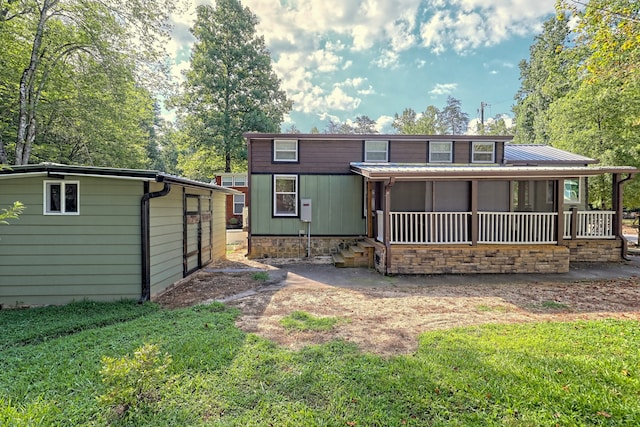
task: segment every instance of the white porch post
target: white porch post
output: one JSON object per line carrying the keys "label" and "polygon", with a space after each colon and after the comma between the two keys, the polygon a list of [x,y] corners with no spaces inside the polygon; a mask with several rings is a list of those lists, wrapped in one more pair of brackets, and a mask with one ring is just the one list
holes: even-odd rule
{"label": "white porch post", "polygon": [[558,246],[564,245],[564,219],[564,179],[558,179],[556,182],[556,189],[555,194],[557,208],[556,211],[557,211],[556,238]]}
{"label": "white porch post", "polygon": [[477,246],[478,240],[479,231],[478,208],[478,180],[471,180],[471,202],[471,234],[470,238],[472,246]]}

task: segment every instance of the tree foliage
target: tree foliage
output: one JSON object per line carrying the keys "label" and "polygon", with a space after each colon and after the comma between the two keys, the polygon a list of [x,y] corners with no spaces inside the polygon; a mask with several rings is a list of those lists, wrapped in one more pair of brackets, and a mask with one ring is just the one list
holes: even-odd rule
{"label": "tree foliage", "polygon": [[86,0],[16,0],[0,2],[0,49],[3,53],[0,79],[0,160],[18,164],[27,164],[31,159],[113,166],[140,166],[146,164],[143,147],[148,137],[143,124],[153,116],[151,90],[161,86],[163,52],[162,41],[168,37],[167,19],[174,6],[171,0],[135,0],[124,2],[113,0],[92,1]]}
{"label": "tree foliage", "polygon": [[268,132],[278,132],[285,114],[290,111],[292,104],[280,88],[280,81],[272,70],[270,55],[265,46],[264,39],[256,34],[257,17],[237,0],[219,0],[215,7],[198,5],[196,21],[192,31],[196,39],[192,52],[190,68],[187,73],[182,95],[174,99],[173,104],[179,108],[181,116],[180,125],[186,136],[182,148],[181,168],[186,171],[197,171],[200,176],[211,176],[220,169],[221,157],[224,172],[232,172],[234,164],[242,165],[246,160],[246,149],[242,135],[247,131]]}

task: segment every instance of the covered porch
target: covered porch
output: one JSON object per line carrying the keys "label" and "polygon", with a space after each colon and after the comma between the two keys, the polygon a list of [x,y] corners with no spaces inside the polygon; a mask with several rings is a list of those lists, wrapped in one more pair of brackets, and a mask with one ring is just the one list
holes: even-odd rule
{"label": "covered porch", "polygon": [[[554,166],[532,167],[499,165],[481,166],[443,166],[439,165],[351,163],[351,171],[364,177],[364,213],[367,219],[367,238],[374,247],[375,268],[386,274],[413,273],[417,274],[563,272],[568,271],[570,262],[591,261],[618,261],[626,256],[626,243],[622,234],[622,187],[638,171],[630,167]],[[587,178],[610,173],[612,177],[612,206],[610,210],[590,210],[588,205]]]}

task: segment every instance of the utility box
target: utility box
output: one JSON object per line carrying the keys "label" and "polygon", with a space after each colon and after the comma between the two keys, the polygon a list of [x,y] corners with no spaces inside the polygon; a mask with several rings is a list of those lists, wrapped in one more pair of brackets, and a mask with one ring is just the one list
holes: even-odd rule
{"label": "utility box", "polygon": [[301,212],[300,217],[301,221],[306,222],[311,222],[312,220],[312,200],[310,199],[301,199]]}

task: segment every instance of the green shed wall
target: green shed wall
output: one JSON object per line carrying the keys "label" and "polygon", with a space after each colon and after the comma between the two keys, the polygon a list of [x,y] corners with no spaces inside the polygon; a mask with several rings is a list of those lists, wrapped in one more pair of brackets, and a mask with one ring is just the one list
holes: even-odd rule
{"label": "green shed wall", "polygon": [[43,215],[43,183],[47,177],[17,177],[0,180],[0,207],[5,208],[18,199],[27,207],[17,220],[10,220],[10,225],[0,225],[0,304],[4,306],[50,304],[61,304],[80,299],[105,300],[140,297],[141,285],[140,202],[143,192],[143,182],[118,179],[86,177],[67,177],[68,181],[79,181],[79,203],[80,215]]}
{"label": "green shed wall", "polygon": [[[312,198],[312,211],[311,234],[318,236],[344,236],[363,235],[366,231],[366,222],[364,217],[363,184],[362,177],[355,175],[300,175],[298,180],[299,188],[299,199]],[[300,230],[307,230],[307,223],[302,222],[299,218],[273,217],[273,175],[267,174],[251,175],[251,202],[250,207],[251,229],[252,235],[266,235],[297,236]]]}

